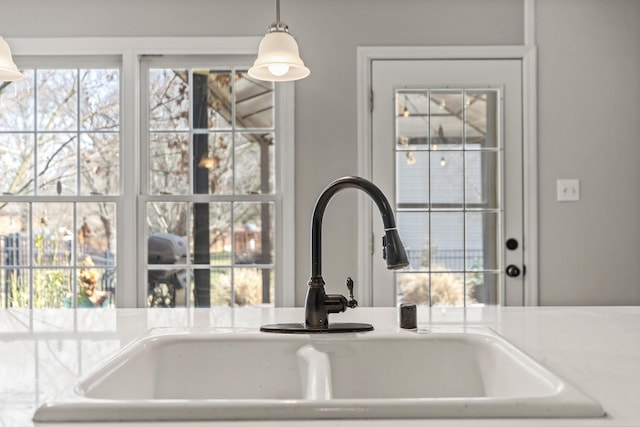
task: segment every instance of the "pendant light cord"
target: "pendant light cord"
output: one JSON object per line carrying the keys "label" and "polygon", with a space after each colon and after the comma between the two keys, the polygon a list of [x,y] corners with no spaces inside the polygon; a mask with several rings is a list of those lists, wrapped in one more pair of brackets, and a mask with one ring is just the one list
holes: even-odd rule
{"label": "pendant light cord", "polygon": [[276,0],[276,22],[279,23],[280,21],[280,0]]}

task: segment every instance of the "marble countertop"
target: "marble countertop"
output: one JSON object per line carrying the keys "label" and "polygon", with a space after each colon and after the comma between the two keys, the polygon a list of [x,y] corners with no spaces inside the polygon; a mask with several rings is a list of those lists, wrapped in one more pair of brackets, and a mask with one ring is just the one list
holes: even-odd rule
{"label": "marble countertop", "polygon": [[[441,325],[478,325],[490,327],[543,365],[601,403],[607,413],[607,417],[594,419],[517,419],[402,420],[402,426],[542,426],[621,427],[640,426],[640,307],[611,307],[441,308],[418,307],[418,326]],[[31,418],[36,408],[46,400],[54,398],[75,384],[79,378],[98,367],[101,361],[112,355],[125,345],[143,336],[153,327],[257,328],[265,323],[298,322],[303,321],[303,308],[213,308],[209,309],[152,309],[0,310],[0,426],[33,426]],[[390,420],[327,421],[167,423],[164,427],[181,425],[198,426],[210,425],[257,426],[285,426],[302,424],[317,426],[396,426],[398,421]],[[371,322],[377,329],[397,327],[397,308],[359,308],[336,316],[335,321]],[[119,423],[119,427],[150,425],[142,423]],[[72,424],[76,427],[88,424]]]}

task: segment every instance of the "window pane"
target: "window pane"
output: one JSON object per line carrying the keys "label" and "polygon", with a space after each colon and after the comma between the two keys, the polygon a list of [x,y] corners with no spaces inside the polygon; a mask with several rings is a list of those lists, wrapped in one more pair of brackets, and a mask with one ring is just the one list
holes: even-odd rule
{"label": "window pane", "polygon": [[426,305],[430,303],[430,284],[429,273],[397,273],[396,275],[399,295],[398,297],[400,302],[405,303],[410,303],[422,305]]}
{"label": "window pane", "polygon": [[495,148],[498,146],[497,131],[497,91],[467,91],[465,94],[466,121],[465,122],[465,149],[491,148]]}
{"label": "window pane", "polygon": [[465,302],[465,296],[464,275],[460,273],[448,272],[433,272],[430,274],[431,282],[431,304],[434,306],[464,306]]}
{"label": "window pane", "polygon": [[[232,297],[231,276],[231,269],[211,269],[210,274],[211,279],[210,304],[213,306],[231,306]],[[198,294],[198,290],[194,286],[194,300],[197,300]]]}
{"label": "window pane", "polygon": [[40,133],[38,136],[38,165],[37,169],[38,189],[38,195],[77,195],[76,181],[77,161],[76,157],[77,151],[77,143],[76,134],[52,133]]}
{"label": "window pane", "polygon": [[0,131],[23,131],[34,130],[35,125],[34,100],[34,85],[33,81],[34,77],[34,70],[22,70],[27,75],[24,79],[13,82],[3,82],[0,89]]}
{"label": "window pane", "polygon": [[33,308],[53,308],[72,307],[72,291],[74,287],[72,283],[72,270],[67,268],[64,269],[60,268],[56,269],[52,268],[40,269],[33,269]]}
{"label": "window pane", "polygon": [[82,308],[108,307],[113,305],[112,300],[113,295],[112,292],[111,281],[113,274],[113,269],[109,268],[101,268],[97,267],[92,264],[92,258],[85,258],[80,264],[82,267],[76,270],[77,283],[76,287],[77,307]]}
{"label": "window pane", "polygon": [[193,236],[191,240],[193,246],[194,260],[194,264],[225,265],[231,265],[231,252],[232,248],[231,227],[231,203],[197,203],[193,205]]}
{"label": "window pane", "polygon": [[173,307],[186,305],[186,291],[193,282],[187,269],[158,267],[148,270],[148,282],[147,307]]}
{"label": "window pane", "polygon": [[43,131],[61,131],[74,130],[78,129],[77,118],[77,79],[78,71],[73,69],[43,69],[37,71],[37,129]]}
{"label": "window pane", "polygon": [[33,203],[32,225],[33,229],[33,251],[34,265],[41,266],[69,266],[71,262],[72,247],[74,242],[73,223],[73,203]]}
{"label": "window pane", "polygon": [[463,185],[464,179],[464,168],[463,153],[455,151],[432,151],[430,159],[431,185],[431,202],[434,207],[441,205],[440,207],[459,205],[463,203],[464,199],[464,189]]}
{"label": "window pane", "polygon": [[464,214],[461,212],[435,212],[431,214],[431,267],[432,271],[439,270],[457,270],[462,271],[465,265],[464,260]]}
{"label": "window pane", "polygon": [[397,150],[412,149],[423,149],[427,147],[429,132],[429,117],[428,92],[424,91],[410,92],[396,92],[396,103],[397,107],[396,124]]}
{"label": "window pane", "polygon": [[216,306],[249,306],[260,305],[273,299],[273,271],[269,269],[241,268],[235,268],[232,274],[229,269],[219,269],[211,271],[211,305]]}
{"label": "window pane", "polygon": [[209,135],[205,134],[196,134],[193,136],[194,140],[194,156],[196,160],[195,164],[193,190],[195,194],[233,194],[233,146],[231,134],[225,133],[213,133]]}
{"label": "window pane", "polygon": [[398,229],[403,243],[405,247],[410,264],[411,270],[425,270],[429,268],[430,256],[429,237],[429,214],[426,212],[398,212],[397,217]]}
{"label": "window pane", "polygon": [[429,203],[429,152],[425,151],[400,151],[396,153],[396,180],[397,186],[396,195],[398,207],[404,208],[419,207],[427,207]]}
{"label": "window pane", "polygon": [[0,265],[15,266],[23,266],[28,265],[30,257],[29,256],[30,245],[29,232],[29,203],[5,203],[0,206],[0,244],[3,249],[3,255],[0,259]]}
{"label": "window pane", "polygon": [[30,270],[26,268],[2,268],[0,271],[0,279],[3,285],[0,290],[3,296],[3,307],[12,308],[25,308],[29,307],[30,293]]}
{"label": "window pane", "polygon": [[33,135],[27,134],[18,134],[6,133],[0,135],[0,183],[2,183],[2,193],[21,195],[31,195],[34,191],[34,140]]}
{"label": "window pane", "polygon": [[466,214],[466,222],[465,226],[466,234],[466,268],[469,270],[493,270],[498,269],[498,247],[497,243],[498,213],[475,212]]}
{"label": "window pane", "polygon": [[193,70],[193,129],[229,129],[231,126],[232,105],[231,101],[232,95],[232,81],[230,71],[223,71]]}
{"label": "window pane", "polygon": [[273,141],[274,137],[273,133],[266,133],[262,134],[239,134],[236,139],[235,143],[236,177],[236,194],[271,194],[273,191],[273,177],[274,173],[273,164]]}
{"label": "window pane", "polygon": [[481,207],[489,209],[494,209],[498,207],[498,172],[497,168],[498,158],[498,153],[490,151],[469,151],[465,153],[465,196],[467,205],[476,205],[473,207]]}
{"label": "window pane", "polygon": [[28,307],[29,301],[29,285],[30,281],[29,270],[23,268],[29,265],[30,259],[29,214],[29,205],[25,203],[3,203],[0,208],[0,252],[0,266],[4,267],[0,271],[0,292],[2,296],[2,307]]}
{"label": "window pane", "polygon": [[235,263],[240,264],[271,264],[273,255],[273,232],[274,228],[272,215],[273,203],[258,203],[238,202],[234,204],[234,243]]}
{"label": "window pane", "polygon": [[119,125],[119,115],[120,93],[119,70],[115,69],[93,69],[89,70],[80,70],[80,117],[82,130],[108,130],[113,131],[118,129]]}
{"label": "window pane", "polygon": [[80,165],[80,190],[82,195],[115,195],[119,194],[119,135],[116,133],[86,133],[81,135],[80,144],[80,153],[81,158]]}
{"label": "window pane", "polygon": [[496,272],[477,272],[466,273],[466,282],[468,299],[467,304],[479,304],[494,305],[498,304],[499,298],[499,283],[501,274]]}
{"label": "window pane", "polygon": [[431,149],[454,149],[462,147],[463,124],[462,118],[463,116],[463,95],[461,91],[448,92],[446,91],[431,91],[431,108],[430,112],[431,116]]}
{"label": "window pane", "polygon": [[149,128],[152,130],[185,130],[189,129],[189,105],[190,101],[189,96],[189,79],[188,72],[183,69],[151,69],[149,72]]}
{"label": "window pane", "polygon": [[235,79],[236,97],[235,101],[236,109],[236,128],[272,128],[274,121],[274,82],[259,81],[251,79],[246,72],[238,72]]}
{"label": "window pane", "polygon": [[188,133],[151,133],[149,141],[149,162],[150,166],[149,175],[149,190],[150,194],[189,194],[189,154]]}
{"label": "window pane", "polygon": [[187,236],[188,222],[188,204],[180,202],[152,202],[147,204],[146,209],[146,221],[148,229],[148,235],[152,235],[156,233],[166,233],[178,236]]}
{"label": "window pane", "polygon": [[84,265],[107,266],[115,266],[116,252],[117,247],[116,240],[117,233],[116,222],[116,203],[99,202],[101,203],[77,203],[77,210],[78,225],[77,238],[77,259],[81,262],[90,261]]}

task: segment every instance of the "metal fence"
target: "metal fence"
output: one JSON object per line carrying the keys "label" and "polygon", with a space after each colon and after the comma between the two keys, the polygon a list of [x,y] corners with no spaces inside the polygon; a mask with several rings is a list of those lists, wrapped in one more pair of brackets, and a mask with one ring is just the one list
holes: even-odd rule
{"label": "metal fence", "polygon": [[[73,240],[63,240],[39,236],[35,238],[32,246],[29,236],[18,233],[13,233],[0,236],[0,292],[4,294],[4,306],[8,304],[12,296],[12,283],[23,289],[28,288],[29,284],[28,274],[24,271],[34,267],[56,269],[81,268],[86,267],[78,262],[73,266]],[[98,288],[105,291],[110,291],[113,299],[115,288],[115,255],[108,250],[101,250],[85,244],[79,244],[77,253],[78,261],[82,261],[89,255],[95,265],[91,267],[102,271]],[[69,288],[73,287],[69,283]]]}

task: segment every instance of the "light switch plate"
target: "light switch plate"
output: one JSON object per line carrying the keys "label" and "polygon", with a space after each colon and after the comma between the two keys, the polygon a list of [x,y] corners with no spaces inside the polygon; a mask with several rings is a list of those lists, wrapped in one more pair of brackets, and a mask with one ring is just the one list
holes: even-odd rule
{"label": "light switch plate", "polygon": [[580,201],[580,179],[557,179],[557,201],[561,202],[570,201]]}

